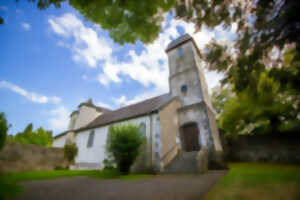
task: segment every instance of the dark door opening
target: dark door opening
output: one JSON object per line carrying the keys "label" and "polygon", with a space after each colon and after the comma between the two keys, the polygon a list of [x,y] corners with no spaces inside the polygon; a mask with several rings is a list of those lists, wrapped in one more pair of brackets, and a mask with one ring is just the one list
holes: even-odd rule
{"label": "dark door opening", "polygon": [[190,123],[182,126],[181,137],[182,142],[183,150],[188,152],[191,151],[198,151],[200,150],[199,139],[198,128],[196,123]]}

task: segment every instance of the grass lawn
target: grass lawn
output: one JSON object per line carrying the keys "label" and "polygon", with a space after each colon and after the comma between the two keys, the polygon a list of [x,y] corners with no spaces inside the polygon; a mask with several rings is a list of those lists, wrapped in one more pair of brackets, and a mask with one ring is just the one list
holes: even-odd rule
{"label": "grass lawn", "polygon": [[269,164],[247,163],[230,163],[229,166],[230,170],[226,176],[224,176],[206,196],[204,200],[280,200],[296,200],[300,199],[300,166],[287,165]]}
{"label": "grass lawn", "polygon": [[137,174],[121,175],[115,171],[110,171],[88,170],[55,170],[53,171],[32,171],[24,172],[10,173],[0,174],[0,200],[5,199],[5,198],[18,195],[23,189],[21,186],[15,185],[19,182],[37,180],[41,180],[68,177],[83,176],[87,176],[95,178],[113,179],[130,180],[134,180],[144,178],[149,178],[153,175],[141,174]]}

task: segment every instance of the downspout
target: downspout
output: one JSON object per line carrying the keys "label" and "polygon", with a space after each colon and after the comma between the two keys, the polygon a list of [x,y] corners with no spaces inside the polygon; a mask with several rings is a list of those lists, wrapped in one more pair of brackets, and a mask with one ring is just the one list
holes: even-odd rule
{"label": "downspout", "polygon": [[150,146],[151,160],[150,165],[151,163],[151,167],[153,167],[153,155],[152,148],[153,150],[152,143],[153,137],[152,139],[153,132],[152,134],[153,130],[153,126],[152,128],[153,124],[152,113],[150,116]]}

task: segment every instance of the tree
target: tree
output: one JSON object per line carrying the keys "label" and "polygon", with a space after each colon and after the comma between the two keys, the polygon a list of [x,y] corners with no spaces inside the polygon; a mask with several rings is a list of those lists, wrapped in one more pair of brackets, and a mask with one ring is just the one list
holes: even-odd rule
{"label": "tree", "polygon": [[47,131],[40,127],[36,130],[34,132],[33,128],[33,124],[31,123],[28,125],[27,125],[23,132],[20,132],[15,135],[9,135],[8,137],[8,141],[21,143],[38,145],[39,146],[51,146],[53,141],[52,135],[52,131]]}
{"label": "tree", "polygon": [[3,148],[4,145],[6,140],[7,134],[7,132],[10,127],[10,126],[7,122],[5,115],[2,111],[0,114],[0,149]]}
{"label": "tree", "polygon": [[226,134],[232,135],[239,134],[263,134],[270,133],[274,134],[292,132],[297,132],[300,128],[300,119],[296,118],[299,113],[297,105],[300,102],[294,99],[290,92],[281,90],[280,83],[274,80],[274,78],[270,76],[270,71],[265,71],[260,74],[256,84],[241,92],[236,92],[234,96],[229,97],[223,105],[223,109],[224,111],[219,118],[218,123],[219,127],[225,130]]}
{"label": "tree", "polygon": [[[208,67],[212,70],[216,70],[225,74],[223,83],[231,83],[235,91],[241,91],[254,81],[251,74],[256,73],[259,75],[267,67],[266,62],[273,62],[270,53],[272,51],[282,51],[286,45],[295,43],[298,52],[300,48],[299,42],[300,34],[300,15],[297,14],[300,9],[300,1],[292,0],[259,0],[255,1],[251,0],[188,0],[143,0],[138,2],[138,6],[135,0],[117,0],[113,1],[101,0],[71,0],[67,2],[77,10],[87,19],[109,31],[111,37],[117,42],[122,44],[126,42],[132,43],[140,40],[145,43],[149,43],[155,40],[158,36],[161,29],[163,19],[165,14],[171,11],[175,17],[195,24],[197,32],[204,28],[212,29],[218,27],[223,27],[223,29],[228,29],[233,26],[237,26],[236,39],[232,44],[220,44],[214,41],[208,45],[202,56],[209,63]],[[52,5],[59,8],[62,2],[66,2],[66,0],[29,0],[27,1],[37,3],[38,8],[45,9]]]}
{"label": "tree", "polygon": [[131,165],[133,164],[140,152],[140,148],[143,143],[145,139],[143,135],[139,133],[139,127],[130,124],[128,125],[112,125],[109,130],[108,138],[106,147],[108,154],[112,156],[120,172],[125,174],[129,173]]}
{"label": "tree", "polygon": [[217,86],[218,87],[213,88],[212,99],[212,103],[216,113],[216,118],[218,119],[220,115],[224,112],[224,106],[227,101],[235,95],[233,91],[231,86],[226,85],[226,86],[221,87]]}

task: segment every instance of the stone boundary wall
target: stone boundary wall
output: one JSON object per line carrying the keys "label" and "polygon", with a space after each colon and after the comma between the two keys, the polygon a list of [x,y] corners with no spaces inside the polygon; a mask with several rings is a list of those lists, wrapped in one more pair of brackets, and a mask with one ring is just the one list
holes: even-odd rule
{"label": "stone boundary wall", "polygon": [[271,135],[257,135],[249,136],[251,135],[238,136],[235,138],[226,138],[225,150],[227,157],[228,161],[241,162],[268,162],[272,163],[293,164],[300,164],[300,134],[294,133],[295,134]]}
{"label": "stone boundary wall", "polygon": [[30,144],[11,143],[7,143],[4,148],[0,150],[0,172],[13,172],[22,171],[45,170],[52,170],[60,168],[67,168],[69,164],[67,160],[64,157],[64,153],[62,148],[42,147]]}

